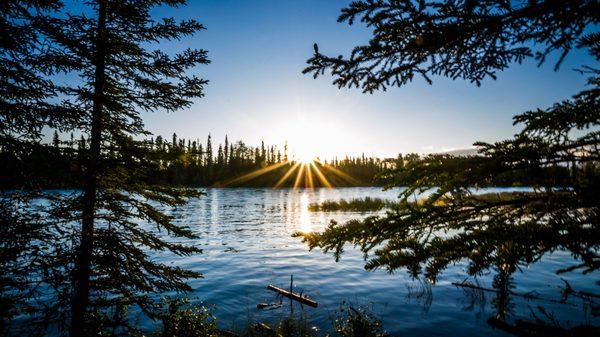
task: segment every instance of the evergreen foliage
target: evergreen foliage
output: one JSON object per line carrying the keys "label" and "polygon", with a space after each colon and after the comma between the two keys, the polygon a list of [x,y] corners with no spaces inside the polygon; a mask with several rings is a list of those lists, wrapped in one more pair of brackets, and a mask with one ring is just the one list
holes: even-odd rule
{"label": "evergreen foliage", "polygon": [[[597,192],[600,188],[599,136],[600,106],[599,70],[592,65],[581,70],[590,77],[589,88],[573,97],[549,108],[526,112],[513,118],[523,129],[511,139],[491,144],[477,143],[481,155],[462,158],[436,155],[409,161],[386,173],[393,185],[407,186],[400,195],[399,205],[382,216],[373,216],[340,224],[333,221],[323,233],[300,233],[311,249],[319,247],[340,257],[346,244],[358,245],[365,255],[367,269],[384,268],[391,272],[404,267],[415,277],[423,272],[432,282],[448,265],[461,261],[468,261],[468,274],[476,275],[488,269],[494,269],[508,277],[520,267],[537,261],[544,255],[557,250],[570,251],[576,261],[559,269],[558,273],[579,270],[587,273],[600,268],[600,200]],[[600,34],[590,31],[598,20],[597,2],[591,1],[434,1],[355,1],[344,10],[340,20],[359,18],[375,27],[373,39],[368,46],[355,48],[350,59],[332,59],[318,54],[310,60],[309,73],[331,69],[339,86],[357,85],[367,92],[384,88],[388,83],[403,85],[415,74],[431,74],[466,79],[476,82],[532,54],[531,41],[541,50],[536,55],[541,62],[551,51],[561,51],[558,64],[571,48],[588,48],[596,63],[600,58]],[[473,188],[489,186],[491,181],[507,175],[532,177],[533,192],[495,198],[474,196]]]}
{"label": "evergreen foliage", "polygon": [[[50,177],[38,165],[38,159],[56,155],[56,149],[39,143],[44,126],[62,129],[73,126],[74,110],[59,105],[60,100],[56,96],[56,86],[45,77],[55,72],[54,62],[45,57],[50,51],[50,47],[41,43],[44,38],[39,28],[47,22],[46,14],[61,9],[61,2],[52,0],[24,1],[7,0],[0,3],[0,181],[11,183],[11,177],[22,183],[13,190],[0,192],[0,335],[42,335],[48,316],[52,314],[53,301],[48,298],[53,292],[46,281],[61,278],[50,269],[56,265],[61,245],[54,245],[57,241],[56,228],[43,222],[45,214],[32,211],[31,200],[39,196],[33,189],[47,182]],[[15,319],[27,312],[33,324],[21,329],[13,324]],[[56,248],[49,249],[50,244]]]}
{"label": "evergreen foliage", "polygon": [[[35,269],[28,276],[31,289],[20,289],[18,285],[2,288],[3,294],[12,295],[13,288],[22,294],[30,294],[30,290],[43,289],[45,298],[53,298],[50,304],[29,297],[27,310],[8,314],[25,314],[33,319],[39,312],[51,328],[72,336],[133,333],[138,329],[123,309],[130,306],[151,318],[158,318],[160,307],[151,294],[159,292],[189,290],[185,280],[200,274],[169,265],[153,262],[149,255],[152,250],[168,250],[180,256],[198,252],[196,248],[159,236],[158,232],[163,231],[181,239],[195,237],[191,230],[173,222],[173,217],[161,211],[178,205],[198,192],[146,184],[147,177],[159,164],[159,159],[148,152],[143,142],[135,140],[147,135],[139,113],[147,111],[175,111],[189,106],[194,98],[201,97],[206,81],[186,73],[196,65],[208,63],[206,51],[189,49],[173,55],[150,48],[157,43],[181,39],[204,28],[194,20],[178,22],[170,18],[153,19],[149,11],[158,6],[183,6],[186,1],[148,1],[96,0],[85,2],[85,10],[70,14],[63,9],[61,1],[8,1],[2,3],[2,49],[1,60],[2,82],[2,159],[16,166],[6,169],[11,173],[28,171],[19,168],[42,164],[34,172],[52,172],[52,165],[58,165],[62,172],[73,172],[61,166],[73,162],[76,174],[67,178],[82,190],[67,194],[44,192],[18,206],[25,212],[3,206],[2,222],[15,226],[2,228],[18,233],[32,227],[16,252],[3,241],[2,249],[11,253],[1,267],[21,266]],[[20,189],[65,184],[63,175],[33,175],[34,181],[11,187]],[[45,127],[72,134],[69,146],[64,148],[56,135],[50,147],[40,142],[41,130]],[[2,195],[3,204],[12,205],[21,194],[7,192]],[[13,145],[27,135],[31,146]],[[76,143],[73,132],[87,136]],[[25,211],[34,209],[39,216],[34,219]],[[59,81],[55,73],[75,80]],[[24,176],[19,182],[29,182]]]}
{"label": "evergreen foliage", "polygon": [[314,56],[307,61],[308,66],[303,72],[312,74],[316,77],[330,70],[334,78],[334,84],[340,87],[357,87],[369,93],[392,86],[402,86],[413,80],[415,76],[420,76],[431,84],[433,76],[442,76],[454,79],[466,79],[479,85],[486,78],[496,78],[496,71],[505,69],[512,64],[533,57],[541,64],[552,54],[559,54],[554,66],[557,70],[569,51],[580,46],[583,41],[594,36],[588,30],[600,21],[600,5],[595,0],[570,0],[562,1],[546,0],[524,1],[490,0],[479,1],[469,0],[362,0],[353,2],[343,10],[337,21],[352,24],[358,20],[372,30],[372,36],[368,44],[355,47],[348,57],[331,57],[321,54],[317,45],[314,46]]}

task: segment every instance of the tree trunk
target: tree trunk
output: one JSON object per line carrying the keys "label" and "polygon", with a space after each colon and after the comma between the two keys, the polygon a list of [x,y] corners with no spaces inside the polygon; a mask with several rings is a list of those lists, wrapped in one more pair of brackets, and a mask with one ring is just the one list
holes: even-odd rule
{"label": "tree trunk", "polygon": [[72,337],[85,337],[85,318],[89,301],[91,262],[93,247],[94,224],[96,204],[98,169],[101,153],[104,87],[106,33],[106,5],[104,0],[98,0],[98,16],[97,37],[95,49],[94,64],[95,68],[90,149],[88,153],[88,160],[84,180],[84,193],[82,201],[82,223],[80,244],[75,267],[74,282],[74,294],[71,311],[72,317],[70,333]]}

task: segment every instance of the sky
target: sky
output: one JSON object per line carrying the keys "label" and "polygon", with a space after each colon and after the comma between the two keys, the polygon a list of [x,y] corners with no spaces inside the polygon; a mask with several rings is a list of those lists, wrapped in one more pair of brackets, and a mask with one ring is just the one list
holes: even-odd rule
{"label": "sky", "polygon": [[585,77],[573,70],[592,61],[583,51],[570,54],[556,73],[551,62],[539,68],[533,60],[499,73],[497,80],[485,80],[480,87],[465,81],[435,77],[432,86],[420,78],[406,86],[372,94],[364,94],[358,89],[339,89],[331,84],[333,78],[327,75],[315,79],[301,72],[312,53],[313,42],[319,43],[320,51],[328,55],[347,54],[352,47],[368,41],[369,31],[359,25],[351,26],[336,21],[341,9],[351,1],[337,0],[209,0],[193,1],[187,6],[175,9],[157,9],[153,16],[173,16],[178,19],[193,18],[205,25],[207,29],[176,43],[162,43],[158,48],[174,52],[183,48],[200,48],[208,50],[211,64],[194,69],[192,73],[209,80],[204,97],[195,101],[189,109],[171,113],[148,113],[143,116],[148,129],[155,134],[169,137],[174,131],[180,137],[204,140],[210,132],[215,142],[222,142],[227,133],[230,140],[242,140],[253,147],[263,142],[281,147],[287,139],[291,152],[328,158],[335,156],[366,154],[384,157],[410,152],[427,153],[469,148],[474,141],[496,141],[512,136],[518,129],[511,124],[515,114],[540,107],[547,107],[578,92],[585,84]]}

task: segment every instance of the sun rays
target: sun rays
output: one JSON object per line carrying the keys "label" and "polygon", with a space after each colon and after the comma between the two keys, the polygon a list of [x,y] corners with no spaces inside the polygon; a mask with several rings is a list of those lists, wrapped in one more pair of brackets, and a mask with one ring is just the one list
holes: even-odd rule
{"label": "sun rays", "polygon": [[265,167],[244,175],[240,177],[233,179],[225,183],[225,185],[229,185],[237,183],[242,183],[253,179],[274,170],[287,164],[289,162],[281,162],[276,164],[275,164]]}
{"label": "sun rays", "polygon": [[331,184],[326,178],[317,165],[316,166],[313,160],[310,164],[311,168],[314,169],[316,176],[319,181],[323,186],[328,188],[332,188],[332,186]]}
{"label": "sun rays", "polygon": [[326,170],[331,173],[332,173],[351,185],[358,186],[363,184],[358,180],[346,173],[332,166],[325,163],[321,163],[320,161],[316,160],[312,162],[317,163],[321,165]]}
{"label": "sun rays", "polygon": [[292,165],[292,166],[281,178],[275,185],[274,187],[276,188],[281,187],[284,182],[289,178],[300,165],[299,163],[296,163]]}
{"label": "sun rays", "polygon": [[[273,174],[277,175],[276,181],[272,188],[277,188],[289,186],[295,189],[300,188],[308,188],[321,187],[332,188],[335,184],[333,180],[344,183],[342,185],[361,186],[361,182],[348,174],[328,164],[317,159],[313,159],[305,161],[285,161],[264,167],[226,182],[223,184],[226,186],[243,184],[251,180],[256,179],[267,174]],[[279,172],[286,166],[290,166],[285,171]]]}

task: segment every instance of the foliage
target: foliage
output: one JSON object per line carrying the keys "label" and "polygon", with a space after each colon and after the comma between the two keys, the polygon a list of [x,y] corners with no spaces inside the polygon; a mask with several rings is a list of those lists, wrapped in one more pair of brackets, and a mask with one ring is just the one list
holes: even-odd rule
{"label": "foliage", "polygon": [[303,73],[311,73],[316,77],[330,70],[338,87],[356,87],[370,93],[392,86],[402,86],[413,80],[414,76],[420,76],[430,83],[432,76],[440,75],[454,79],[466,79],[479,85],[486,78],[496,78],[496,71],[506,69],[510,64],[534,57],[541,65],[554,51],[560,54],[555,64],[556,70],[568,53],[594,34],[585,30],[600,22],[598,2],[593,0],[578,0],[556,1],[549,0],[525,1],[487,0],[483,1],[435,0],[362,0],[353,2],[343,10],[337,21],[351,24],[359,20],[372,30],[372,36],[368,44],[355,47],[348,57],[331,57],[321,54],[317,45],[314,46],[314,56],[307,61],[308,65]]}
{"label": "foliage", "polygon": [[[36,214],[20,211],[17,206],[27,199],[25,195],[18,198],[16,197],[11,200],[0,198],[0,335],[37,335],[43,333],[36,328],[24,329],[13,324],[15,318],[24,312],[28,312],[32,309],[30,302],[35,299],[39,299],[43,290],[38,288],[40,282],[36,282],[40,271],[36,263],[43,262],[44,245],[48,244],[44,229],[39,226],[40,219]],[[37,321],[44,320],[43,314],[33,311],[32,320]]]}
{"label": "foliage", "polygon": [[286,317],[278,321],[274,324],[274,328],[270,328],[259,324],[249,331],[248,335],[255,337],[277,336],[278,337],[326,337],[332,336],[347,337],[380,337],[391,336],[383,329],[381,320],[367,307],[362,307],[355,308],[344,301],[335,312],[332,323],[332,333],[326,333],[322,332],[316,327],[311,325],[308,318],[304,315]]}
{"label": "foliage", "polygon": [[371,312],[365,308],[361,307],[357,309],[349,305],[347,306],[342,306],[339,311],[337,317],[334,322],[334,329],[337,335],[341,337],[356,337],[360,336],[369,337],[379,337],[390,336],[383,329],[381,320],[378,318]]}
{"label": "foliage", "polygon": [[[471,262],[470,273],[475,274],[493,265],[498,259],[510,265],[534,262],[546,253],[560,248],[570,250],[582,263],[567,269],[583,268],[587,271],[598,269],[600,261],[597,252],[600,242],[598,222],[598,180],[600,173],[597,148],[588,146],[587,139],[595,139],[595,135],[587,134],[573,141],[569,139],[562,143],[542,142],[539,138],[532,142],[532,133],[540,130],[527,128],[515,140],[485,145],[482,156],[467,158],[458,164],[451,158],[434,155],[394,172],[401,180],[411,182],[402,193],[398,206],[383,216],[368,217],[364,220],[354,220],[342,225],[332,222],[324,233],[303,234],[311,248],[318,247],[334,251],[338,259],[346,242],[359,245],[365,254],[373,253],[366,267],[370,269],[384,267],[391,271],[406,266],[415,277],[426,264],[426,274],[432,279],[449,264],[467,258]],[[511,197],[485,198],[472,197],[471,187],[485,186],[488,178],[514,170],[523,170],[541,179],[533,192],[515,194]],[[553,181],[537,169],[547,164],[575,165],[567,188],[557,188],[544,182]],[[431,192],[420,202],[415,204],[413,197],[424,192]]]}
{"label": "foliage", "polygon": [[[55,226],[46,222],[44,213],[34,213],[31,201],[40,195],[34,189],[45,181],[49,176],[40,174],[36,163],[27,159],[46,156],[53,151],[38,142],[45,126],[60,128],[73,126],[73,110],[66,108],[59,108],[55,85],[46,77],[54,71],[53,62],[44,58],[51,48],[41,43],[43,35],[38,28],[47,22],[46,15],[61,8],[61,2],[53,0],[31,0],[21,1],[7,0],[0,4],[0,163],[0,180],[18,178],[22,183],[13,190],[0,192],[0,335],[43,335],[50,316],[54,316],[54,302],[51,298],[57,289],[50,287],[47,281],[65,278],[52,270],[61,259],[61,240],[57,239]],[[26,313],[34,324],[17,326],[13,321]],[[14,175],[7,174],[14,171]]]}
{"label": "foliage", "polygon": [[[333,323],[333,334],[321,332],[317,327],[311,325],[305,314],[287,316],[275,321],[272,327],[262,323],[249,322],[244,332],[240,336],[264,337],[268,336],[287,337],[326,337],[330,336],[349,337],[379,337],[390,336],[383,330],[381,321],[366,307],[355,308],[344,302],[337,311]],[[171,299],[166,302],[166,310],[161,314],[162,328],[157,332],[159,336],[187,337],[238,336],[234,333],[218,329],[217,319],[213,314],[211,309],[201,305],[190,305],[188,299]]]}
{"label": "foliage", "polygon": [[[201,275],[174,266],[152,261],[149,252],[167,250],[181,256],[199,251],[180,240],[195,237],[190,229],[173,222],[173,217],[161,211],[175,207],[198,192],[146,184],[147,176],[160,164],[137,139],[147,135],[140,116],[142,112],[173,111],[188,107],[194,98],[201,97],[206,81],[186,73],[196,65],[208,63],[206,51],[190,49],[171,54],[151,49],[154,43],[180,39],[204,28],[194,20],[154,19],[149,13],[157,6],[181,6],[186,1],[146,1],[96,0],[83,3],[84,10],[63,7],[61,1],[8,1],[1,4],[3,29],[0,61],[3,85],[0,108],[2,121],[0,131],[3,160],[9,158],[11,173],[17,172],[19,183],[2,193],[3,205],[23,201],[17,209],[8,208],[3,220],[12,225],[2,228],[17,234],[30,228],[17,250],[3,247],[11,252],[1,268],[23,267],[13,273],[27,271],[28,288],[2,288],[3,294],[15,290],[27,297],[27,309],[12,308],[11,317],[22,314],[36,324],[38,314],[43,314],[42,328],[49,326],[61,335],[84,336],[111,331],[115,334],[134,334],[137,329],[129,317],[122,317],[122,308],[133,307],[152,318],[157,318],[157,305],[151,294],[156,292],[189,290],[184,280]],[[83,137],[78,150],[58,148],[56,135],[53,146],[41,142],[42,128],[79,134]],[[68,176],[80,190],[71,193],[37,192],[28,198],[18,199],[32,188],[67,185],[63,175],[53,174],[53,168],[77,168]],[[44,290],[45,302],[29,295],[32,290]],[[180,239],[176,242],[157,233],[162,231]],[[39,215],[32,219],[27,210]]]}
{"label": "foliage", "polygon": [[364,198],[347,200],[343,199],[338,201],[326,200],[320,203],[312,203],[308,206],[310,211],[321,211],[325,212],[338,211],[365,212],[371,212],[394,207],[395,202],[379,198],[364,197]]}
{"label": "foliage", "polygon": [[[160,136],[146,142],[148,149],[156,156],[163,159],[160,166],[153,176],[155,179],[151,182],[157,184],[192,186],[263,187],[273,187],[296,163],[287,152],[285,148],[283,152],[275,146],[265,146],[263,141],[261,146],[253,147],[246,144],[242,141],[230,143],[226,136],[224,145],[219,143],[216,155],[208,149],[213,148],[210,136],[205,146],[198,140],[192,141],[184,139],[179,139],[174,133],[172,142],[167,142]],[[367,185],[376,183],[373,178],[385,169],[390,163],[378,158],[363,156],[357,157],[346,157],[342,159],[325,160],[321,163],[315,162],[327,179],[335,186],[346,186],[354,184],[362,184]],[[326,165],[342,171],[355,179],[351,182],[341,179],[330,172],[323,169],[321,165]],[[261,170],[266,171],[258,176],[246,180],[242,177]],[[285,187],[293,186],[295,176],[292,176],[281,185]],[[320,186],[316,178],[313,184]]]}
{"label": "foliage", "polygon": [[[380,198],[365,197],[363,198],[352,199],[348,200],[342,199],[338,201],[332,200],[326,200],[320,203],[312,203],[308,206],[310,211],[314,211],[331,212],[335,211],[350,212],[361,212],[363,213],[380,211],[384,209],[392,210],[399,206],[396,201]],[[490,193],[480,193],[476,190],[467,197],[475,201],[486,201],[491,202],[508,201],[529,194],[526,192],[512,192]],[[443,205],[452,202],[451,198],[442,198],[436,201],[436,205]],[[414,198],[408,202],[415,204],[423,204],[426,198]]]}
{"label": "foliage", "polygon": [[[207,150],[208,146],[197,139],[193,141],[179,138],[174,134],[171,141],[165,141],[161,135],[139,143],[156,164],[150,168],[150,173],[140,178],[151,185],[162,185],[196,187],[216,186],[221,187],[272,187],[295,166],[296,161],[288,159],[287,151],[282,152],[275,146],[252,147],[241,141],[229,143],[227,136],[224,144],[219,144],[217,153],[210,156]],[[1,168],[0,188],[13,188],[27,183],[33,173],[24,176],[23,162],[33,170],[39,187],[52,188],[80,188],[83,171],[81,160],[91,141],[82,136],[78,140],[71,134],[70,139],[64,140],[56,132],[51,147],[43,146],[39,149],[24,152],[18,161],[13,156],[12,151],[0,151],[0,157],[4,158],[6,165]],[[381,158],[362,156],[338,158],[314,162],[326,180],[336,187],[351,186],[384,186],[392,183],[401,186],[408,185],[409,181],[404,181],[390,169],[412,165],[411,162],[421,160],[421,156],[414,154],[401,154],[394,158]],[[528,172],[516,170],[492,177],[486,182],[487,186],[527,186],[539,183],[540,176],[527,174]],[[540,169],[551,173],[544,176],[554,179],[549,184],[556,186],[568,185],[569,168],[557,165]],[[294,187],[296,175],[289,175],[287,179],[280,184],[281,187]],[[266,168],[269,170],[248,180],[241,178]],[[313,179],[313,187],[323,187],[321,179]],[[452,157],[455,162],[465,161],[465,157]],[[299,186],[306,186],[305,178],[299,182]],[[312,168],[313,177],[318,173]],[[340,176],[335,170],[344,174]]]}
{"label": "foliage", "polygon": [[310,327],[305,317],[299,319],[291,317],[289,317],[277,322],[274,331],[274,335],[278,337],[290,336],[291,337],[315,337],[319,336],[319,331],[315,328]]}
{"label": "foliage", "polygon": [[159,336],[170,337],[215,337],[221,335],[217,328],[216,319],[208,308],[203,306],[191,305],[183,300],[171,300],[168,303],[166,312],[161,316],[162,324],[162,330]]}
{"label": "foliage", "polygon": [[[338,260],[346,244],[358,246],[365,255],[367,269],[386,268],[390,273],[404,267],[415,277],[423,272],[432,282],[450,264],[467,261],[469,275],[477,275],[488,269],[497,270],[494,286],[500,295],[494,300],[501,320],[505,319],[504,311],[509,307],[510,276],[521,266],[536,262],[546,254],[558,250],[571,252],[575,262],[561,267],[557,273],[579,270],[587,274],[600,268],[600,200],[597,192],[600,188],[600,148],[598,128],[600,121],[600,70],[587,65],[580,71],[590,77],[588,88],[573,97],[549,108],[526,112],[515,117],[513,121],[523,129],[511,139],[490,144],[481,142],[476,143],[481,155],[458,158],[446,155],[432,155],[404,162],[384,175],[393,186],[407,186],[401,194],[397,207],[380,216],[373,216],[340,224],[333,221],[323,233],[298,233],[310,247],[332,251]],[[339,86],[359,85],[366,92],[385,88],[387,84],[404,85],[416,74],[429,74],[468,79],[477,82],[532,54],[531,47],[541,48],[537,55],[541,63],[552,50],[562,51],[558,65],[571,48],[587,48],[596,62],[600,59],[600,34],[589,31],[598,20],[597,1],[534,1],[520,2],[498,1],[449,1],[356,1],[344,10],[340,20],[353,20],[360,15],[365,22],[374,26],[373,39],[368,46],[356,47],[349,60],[328,58],[317,53],[307,71],[319,74],[330,67]],[[473,188],[488,186],[505,176],[530,176],[532,191],[500,197],[478,197],[473,195]]]}

